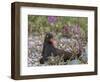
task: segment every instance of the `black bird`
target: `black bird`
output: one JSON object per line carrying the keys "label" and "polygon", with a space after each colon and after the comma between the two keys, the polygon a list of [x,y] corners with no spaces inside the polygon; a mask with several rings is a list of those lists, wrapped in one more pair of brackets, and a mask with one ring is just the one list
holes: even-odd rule
{"label": "black bird", "polygon": [[[47,61],[49,56],[51,56],[52,53],[54,57],[55,56],[59,55],[61,57],[63,55],[64,62],[65,61],[69,59],[72,58],[72,59],[76,57],[74,56],[73,55],[71,52],[67,52],[63,50],[59,49],[55,47],[52,41],[53,39],[53,34],[51,33],[47,33],[45,37],[44,43],[43,46],[42,58],[40,60],[40,64],[44,64],[45,61]],[[79,55],[81,53],[78,53],[78,57]]]}

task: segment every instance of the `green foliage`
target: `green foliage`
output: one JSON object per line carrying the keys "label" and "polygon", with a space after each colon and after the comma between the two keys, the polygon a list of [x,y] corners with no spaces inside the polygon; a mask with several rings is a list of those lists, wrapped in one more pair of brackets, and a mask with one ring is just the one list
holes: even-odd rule
{"label": "green foliage", "polygon": [[63,54],[61,57],[58,55],[54,57],[53,54],[52,55],[48,57],[48,62],[47,60],[48,65],[64,65],[65,63],[63,59]]}
{"label": "green foliage", "polygon": [[29,28],[27,29],[29,29],[29,33],[33,32],[34,34],[36,32],[41,35],[41,33],[49,32],[53,31],[57,33],[61,31],[64,25],[70,25],[68,26],[72,25],[79,24],[81,28],[82,29],[83,29],[86,34],[87,32],[87,21],[88,23],[87,17],[73,17],[65,16],[67,17],[63,16],[58,16],[57,19],[56,23],[52,24],[51,25],[48,21],[48,16],[41,16],[29,15],[28,18],[28,24]]}

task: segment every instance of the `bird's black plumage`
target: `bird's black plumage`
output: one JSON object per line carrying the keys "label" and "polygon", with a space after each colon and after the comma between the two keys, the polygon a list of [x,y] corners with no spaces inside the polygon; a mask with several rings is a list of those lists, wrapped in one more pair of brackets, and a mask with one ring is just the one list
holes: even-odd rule
{"label": "bird's black plumage", "polygon": [[[51,56],[52,53],[54,57],[55,56],[58,56],[56,55],[62,56],[63,54],[63,58],[65,61],[69,59],[73,56],[74,57],[72,53],[71,52],[67,52],[65,51],[54,47],[53,45],[50,41],[51,38],[52,40],[53,36],[51,33],[47,33],[45,37],[44,43],[43,46],[42,58],[40,59],[40,63],[43,64],[45,60],[46,61],[47,61],[49,56]],[[80,54],[79,52],[78,55]]]}

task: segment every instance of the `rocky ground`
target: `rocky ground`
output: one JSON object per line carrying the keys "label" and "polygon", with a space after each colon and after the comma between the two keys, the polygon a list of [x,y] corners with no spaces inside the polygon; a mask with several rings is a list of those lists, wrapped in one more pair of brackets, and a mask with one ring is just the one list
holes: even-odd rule
{"label": "rocky ground", "polygon": [[[52,60],[55,59],[53,60],[57,60],[57,58],[58,58],[59,63],[56,65],[60,64],[58,65],[67,64],[65,65],[76,64],[82,64],[84,63],[80,60],[76,58],[73,60],[68,60],[67,62],[59,61],[62,59],[59,59],[59,57],[54,58],[55,57],[50,57],[53,59],[51,60],[47,62],[44,63],[46,64],[40,64],[39,61],[42,56],[41,55],[43,47],[43,39],[44,41],[43,36],[36,36],[30,35],[28,38],[28,65],[29,67],[34,66],[45,66],[50,65],[50,61],[51,62],[56,62]],[[60,40],[58,40],[58,46],[56,46],[60,49],[64,49],[63,50],[71,52],[73,48],[74,49],[75,48],[77,52],[78,46],[78,44],[76,39],[72,38],[66,38],[62,37],[64,38],[60,38]],[[85,44],[84,49],[85,49],[83,53],[82,51],[82,54],[80,58],[85,61],[86,64],[87,62],[87,47]],[[53,63],[55,64],[57,63]]]}

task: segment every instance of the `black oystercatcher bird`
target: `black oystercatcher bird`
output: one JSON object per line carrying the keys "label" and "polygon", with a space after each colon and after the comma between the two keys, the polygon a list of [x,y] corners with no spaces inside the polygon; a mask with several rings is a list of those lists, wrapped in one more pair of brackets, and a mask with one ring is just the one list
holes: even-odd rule
{"label": "black oystercatcher bird", "polygon": [[[73,56],[74,57],[72,53],[71,52],[67,52],[63,50],[56,48],[56,43],[58,42],[55,41],[52,33],[47,33],[45,37],[44,43],[43,46],[42,58],[40,60],[40,64],[44,64],[45,61],[47,61],[49,56],[51,56],[52,53],[54,57],[55,56],[58,56],[56,55],[62,56],[63,55],[64,62],[65,61],[69,59]],[[80,53],[79,51],[78,55],[78,57]],[[76,55],[75,54],[75,56],[76,56]]]}

